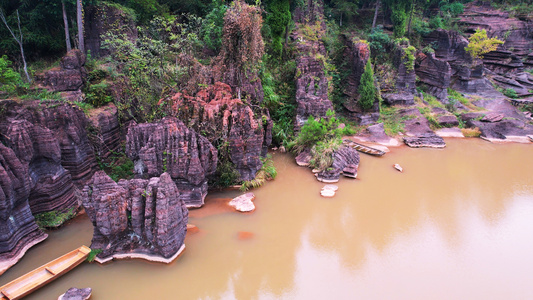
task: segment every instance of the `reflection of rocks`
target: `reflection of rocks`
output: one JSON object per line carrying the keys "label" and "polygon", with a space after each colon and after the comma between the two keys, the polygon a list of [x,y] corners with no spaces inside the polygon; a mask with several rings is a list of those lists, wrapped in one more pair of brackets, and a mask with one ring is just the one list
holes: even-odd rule
{"label": "reflection of rocks", "polygon": [[203,205],[207,190],[207,176],[215,173],[217,161],[217,151],[206,138],[189,129],[180,121],[172,117],[162,119],[159,123],[141,124],[131,126],[126,137],[126,155],[134,161],[135,167],[134,173],[139,177],[153,177],[168,172],[180,190],[180,198],[189,206],[198,207]]}
{"label": "reflection of rocks", "polygon": [[164,173],[159,177],[147,179],[120,180],[117,184],[102,171],[98,171],[94,176],[89,184],[83,189],[84,207],[94,226],[94,233],[91,248],[103,250],[95,259],[102,263],[115,258],[142,258],[153,261],[169,262],[176,258],[184,248],[184,241],[188,216],[188,211],[183,201],[179,196],[180,192],[168,173]]}
{"label": "reflection of rocks", "polygon": [[46,239],[47,235],[38,229],[28,203],[31,181],[27,165],[20,161],[12,150],[0,143],[0,274],[4,273],[7,269],[13,265],[20,259],[30,247]]}

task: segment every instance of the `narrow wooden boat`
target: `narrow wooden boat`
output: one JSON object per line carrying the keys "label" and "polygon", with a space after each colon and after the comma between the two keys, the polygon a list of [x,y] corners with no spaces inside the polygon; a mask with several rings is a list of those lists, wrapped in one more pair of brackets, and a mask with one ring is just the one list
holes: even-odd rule
{"label": "narrow wooden boat", "polygon": [[76,267],[86,259],[91,250],[90,247],[82,246],[22,276],[8,283],[0,288],[0,300],[8,300],[19,299],[29,294],[56,279]]}
{"label": "narrow wooden boat", "polygon": [[364,145],[355,142],[347,139],[343,140],[343,142],[344,146],[345,145],[353,148],[360,152],[371,155],[378,156],[382,156],[386,153],[384,151],[380,150]]}

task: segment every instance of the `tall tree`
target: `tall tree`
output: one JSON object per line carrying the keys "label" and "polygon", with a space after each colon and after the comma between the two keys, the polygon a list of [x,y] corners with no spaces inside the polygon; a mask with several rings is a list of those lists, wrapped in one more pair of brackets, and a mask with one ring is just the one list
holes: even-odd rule
{"label": "tall tree", "polygon": [[373,19],[372,28],[373,29],[375,28],[378,14],[378,12],[380,4],[380,0],[377,0],[376,3],[374,15]]}
{"label": "tall tree", "polygon": [[4,9],[0,8],[0,18],[3,22],[11,34],[12,36],[18,44],[20,48],[21,55],[23,63],[23,68],[28,82],[31,82],[31,80],[27,70],[27,65],[24,53],[23,42],[23,34],[20,25],[20,18],[19,14],[18,9],[16,10],[17,18],[17,22],[19,33],[18,38],[8,24],[3,10]]}
{"label": "tall tree", "polygon": [[62,9],[64,25],[65,33],[65,40],[66,44],[67,52],[71,51],[71,45],[69,32],[69,28],[68,24],[67,15],[65,7],[65,0],[62,0]]}
{"label": "tall tree", "polygon": [[85,54],[84,36],[83,21],[83,7],[82,0],[77,0],[77,21],[79,48],[83,54],[84,52]]}

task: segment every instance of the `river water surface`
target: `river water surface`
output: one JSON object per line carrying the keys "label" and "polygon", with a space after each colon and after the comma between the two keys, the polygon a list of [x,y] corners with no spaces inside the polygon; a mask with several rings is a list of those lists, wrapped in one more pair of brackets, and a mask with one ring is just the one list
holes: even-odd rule
{"label": "river water surface", "polygon": [[[26,299],[55,299],[70,287],[93,287],[93,299],[522,299],[533,299],[533,145],[510,144],[498,145],[475,139],[465,140],[448,140],[444,150],[399,148],[379,158],[362,154],[358,179],[341,179],[335,198],[321,198],[319,193],[322,186],[306,168],[297,167],[290,155],[275,153],[273,157],[279,175],[275,180],[256,190],[256,211],[248,214],[233,212],[224,206],[225,199],[239,195],[237,191],[210,193],[204,208],[191,211],[189,223],[199,226],[200,232],[187,235],[185,254],[169,265],[145,262],[141,260],[119,261],[104,265],[84,263],[63,277],[31,295]],[[93,228],[86,216],[81,216],[62,229],[52,232],[46,241],[28,251],[24,259],[0,277],[1,285],[83,244],[90,245]],[[398,162],[405,170],[401,174],[391,166]]]}

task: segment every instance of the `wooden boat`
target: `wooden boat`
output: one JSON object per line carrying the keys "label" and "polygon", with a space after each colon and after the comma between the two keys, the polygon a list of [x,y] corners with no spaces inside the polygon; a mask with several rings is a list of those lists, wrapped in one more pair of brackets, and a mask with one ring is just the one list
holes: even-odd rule
{"label": "wooden boat", "polygon": [[86,259],[91,250],[90,247],[82,246],[26,274],[8,283],[0,288],[0,300],[8,300],[19,299],[29,294],[56,279],[76,267]]}
{"label": "wooden boat", "polygon": [[386,153],[384,151],[380,150],[367,146],[363,145],[347,139],[343,140],[343,142],[344,146],[345,145],[353,148],[360,152],[371,155],[378,156],[382,156]]}

